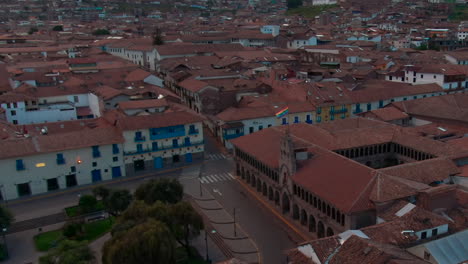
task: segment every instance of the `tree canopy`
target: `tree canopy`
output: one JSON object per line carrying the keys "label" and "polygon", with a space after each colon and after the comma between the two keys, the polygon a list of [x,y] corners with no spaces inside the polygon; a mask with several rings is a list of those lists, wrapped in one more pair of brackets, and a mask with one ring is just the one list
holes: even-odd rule
{"label": "tree canopy", "polygon": [[80,197],[79,204],[80,209],[84,214],[89,213],[95,211],[97,205],[97,201],[95,197],[91,195],[84,195]]}
{"label": "tree canopy", "polygon": [[8,209],[3,206],[0,206],[0,228],[8,228],[13,220],[14,219],[12,214]]}
{"label": "tree canopy", "polygon": [[93,35],[110,35],[110,32],[106,29],[98,29],[94,31],[93,30]]}
{"label": "tree canopy", "polygon": [[178,243],[182,245],[186,250],[186,251],[189,256],[191,255],[190,244],[191,239],[192,239],[199,235],[201,230],[204,228],[203,218],[197,213],[190,203],[183,201],[173,205],[169,209],[171,222],[169,224],[172,231]]}
{"label": "tree canopy", "polygon": [[61,25],[57,25],[55,26],[54,26],[52,30],[55,31],[63,31],[63,26]]}
{"label": "tree canopy", "polygon": [[130,229],[126,232],[117,234],[104,244],[102,260],[104,264],[129,264],[152,263],[164,263],[170,264],[175,263],[175,241],[173,235],[165,223],[156,220],[150,219],[145,222]]}
{"label": "tree canopy", "polygon": [[180,182],[175,179],[160,179],[156,180],[152,180],[146,183],[139,186],[135,192],[135,198],[138,200],[143,200],[148,204],[152,204],[157,201],[160,201],[164,203],[169,203],[174,204],[182,200],[183,196],[183,187]]}
{"label": "tree canopy", "polygon": [[160,46],[158,45],[163,45],[164,43],[164,42],[161,29],[158,27],[157,27],[154,32],[153,35],[153,45]]}
{"label": "tree canopy", "polygon": [[292,9],[295,8],[302,6],[303,3],[302,0],[287,0],[287,5],[288,9]]}
{"label": "tree canopy", "polygon": [[113,215],[114,216],[120,215],[123,211],[125,211],[130,204],[132,200],[132,196],[128,190],[117,190],[110,192],[110,193],[104,200],[104,204],[109,214]]}

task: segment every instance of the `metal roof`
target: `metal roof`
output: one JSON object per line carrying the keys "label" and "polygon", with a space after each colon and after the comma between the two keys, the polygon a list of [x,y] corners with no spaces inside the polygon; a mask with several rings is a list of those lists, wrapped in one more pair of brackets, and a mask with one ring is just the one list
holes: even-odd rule
{"label": "metal roof", "polygon": [[446,237],[426,243],[425,247],[438,263],[443,264],[457,264],[462,262],[468,260],[468,229],[463,231],[462,231]]}

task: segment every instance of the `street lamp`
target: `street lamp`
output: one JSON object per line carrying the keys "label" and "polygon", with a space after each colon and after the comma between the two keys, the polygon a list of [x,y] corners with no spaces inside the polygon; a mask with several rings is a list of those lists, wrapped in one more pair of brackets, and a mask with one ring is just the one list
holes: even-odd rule
{"label": "street lamp", "polygon": [[[205,239],[206,255],[206,262],[211,263],[211,261],[209,257],[208,250],[208,235],[206,227],[205,229]],[[216,233],[216,230],[212,229],[214,230],[211,230],[211,233],[214,234]]]}
{"label": "street lamp", "polygon": [[2,233],[4,244],[6,256],[7,259],[9,257],[8,246],[7,247],[6,237],[5,235],[7,231],[7,228],[5,227],[2,228]]}

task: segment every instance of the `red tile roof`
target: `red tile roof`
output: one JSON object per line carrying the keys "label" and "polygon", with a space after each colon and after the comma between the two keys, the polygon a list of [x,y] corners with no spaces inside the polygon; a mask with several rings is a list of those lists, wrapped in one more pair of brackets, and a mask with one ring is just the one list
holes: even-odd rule
{"label": "red tile roof", "polygon": [[204,121],[202,117],[198,115],[184,111],[175,112],[160,114],[156,114],[141,116],[128,116],[118,119],[118,126],[123,130],[136,130],[150,128],[166,127],[171,126],[189,124],[195,123]]}
{"label": "red tile roof", "polygon": [[407,114],[396,108],[392,107],[384,107],[386,108],[382,108],[359,114],[358,115],[370,118],[376,118],[376,119],[388,122],[391,121],[404,119],[409,117]]}
{"label": "red tile roof", "polygon": [[[119,143],[123,143],[124,140],[120,131],[112,127],[101,127],[90,129],[87,127],[83,127],[82,129],[60,133],[55,133],[44,135],[35,135],[30,137],[2,140],[0,146],[0,159],[29,156],[44,153],[61,151],[84,148],[99,145],[107,145]],[[44,124],[46,127],[48,124]]]}
{"label": "red tile roof", "polygon": [[168,106],[166,99],[152,99],[148,100],[138,100],[124,101],[119,103],[119,108],[123,110],[138,109],[156,108]]}
{"label": "red tile roof", "polygon": [[400,248],[386,244],[380,243],[354,235],[347,239],[346,241],[332,257],[328,263],[333,264],[340,264],[344,263],[349,264],[373,264],[382,263],[397,264],[397,263],[404,264],[427,264],[427,262],[422,260]]}
{"label": "red tile roof", "polygon": [[208,84],[208,83],[194,79],[188,79],[179,83],[178,85],[183,88],[193,92],[197,92],[201,90],[203,88],[209,85]]}
{"label": "red tile roof", "polygon": [[[451,160],[443,157],[456,154],[465,153],[460,148],[409,133],[400,127],[382,122],[358,118],[315,125],[299,124],[290,125],[289,129],[296,148],[306,148],[313,154],[311,158],[302,163],[292,180],[335,206],[342,211],[347,213],[365,210],[371,207],[370,200],[381,202],[415,195],[419,191],[431,188],[426,184],[445,179],[459,171]],[[387,143],[394,142],[441,157],[436,159],[405,164],[384,169],[376,170],[337,154],[332,151],[356,147]],[[261,162],[273,168],[279,168],[279,143],[284,134],[285,126],[268,128],[249,135],[231,140],[236,147],[253,156]]]}
{"label": "red tile roof", "polygon": [[129,82],[133,82],[142,81],[150,75],[152,74],[148,72],[141,69],[135,69],[135,70],[129,73],[125,79],[125,81]]}
{"label": "red tile roof", "polygon": [[407,101],[397,102],[391,104],[409,115],[417,116],[430,117],[444,120],[452,120],[464,122],[466,123],[468,119],[468,94],[448,94],[450,95],[439,96]]}

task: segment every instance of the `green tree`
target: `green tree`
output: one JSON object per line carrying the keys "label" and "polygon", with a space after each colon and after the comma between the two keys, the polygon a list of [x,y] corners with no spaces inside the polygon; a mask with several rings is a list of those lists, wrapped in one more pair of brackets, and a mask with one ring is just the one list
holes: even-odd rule
{"label": "green tree", "polygon": [[287,0],[287,5],[288,9],[291,9],[299,7],[303,5],[303,4],[302,0]]}
{"label": "green tree", "polygon": [[204,227],[203,219],[194,209],[190,203],[183,201],[171,206],[170,211],[170,221],[169,225],[175,238],[178,243],[184,247],[189,257],[192,253],[190,243],[192,239],[200,234],[200,232]]}
{"label": "green tree", "polygon": [[146,183],[139,186],[135,192],[135,198],[138,200],[143,200],[148,204],[152,204],[157,201],[174,204],[182,200],[183,194],[183,186],[175,179],[160,179],[156,180],[152,180]]}
{"label": "green tree", "polygon": [[128,190],[115,190],[110,193],[104,200],[104,204],[109,214],[116,216],[120,215],[123,211],[125,211],[130,204],[132,200],[132,196]]}
{"label": "green tree", "polygon": [[63,26],[61,25],[57,25],[55,26],[54,26],[52,30],[55,31],[63,31]]}
{"label": "green tree", "polygon": [[153,45],[160,46],[158,45],[163,45],[164,43],[164,42],[161,29],[158,27],[157,26],[153,34]]}
{"label": "green tree", "polygon": [[111,192],[112,191],[107,188],[103,186],[98,186],[92,189],[92,191],[93,195],[97,198],[95,199],[100,199],[105,200],[110,194]]}
{"label": "green tree", "polygon": [[14,219],[13,215],[12,214],[8,209],[3,206],[0,206],[0,227],[3,228],[8,228]]}
{"label": "green tree", "polygon": [[106,29],[98,29],[92,32],[94,33],[91,34],[96,35],[110,35],[110,32]]}
{"label": "green tree", "polygon": [[149,220],[141,224],[136,226],[125,232],[120,232],[115,235],[108,241],[104,244],[102,260],[103,264],[129,264],[152,263],[158,263],[171,264],[175,263],[175,242],[174,238],[166,224],[156,220]]}
{"label": "green tree", "polygon": [[31,27],[28,32],[29,35],[31,35],[36,32],[38,32],[38,29],[35,27]]}
{"label": "green tree", "polygon": [[73,221],[71,222],[67,222],[64,226],[62,230],[64,236],[71,239],[71,238],[75,238],[83,233],[84,229],[84,224],[83,222],[75,221],[77,222]]}
{"label": "green tree", "polygon": [[118,219],[117,225],[122,224],[122,226],[130,226],[125,222],[133,222],[135,225],[143,222],[150,218],[169,224],[171,220],[170,213],[170,207],[166,204],[162,203],[161,201],[157,201],[151,205],[146,204],[145,202],[140,200],[136,200],[126,209]]}
{"label": "green tree", "polygon": [[94,257],[93,253],[89,248],[86,241],[63,240],[57,247],[53,249],[46,255],[39,258],[39,264],[84,264],[92,263],[95,257]]}
{"label": "green tree", "polygon": [[97,201],[95,197],[91,195],[82,195],[79,201],[80,213],[84,214],[92,212],[96,210],[97,205]]}

